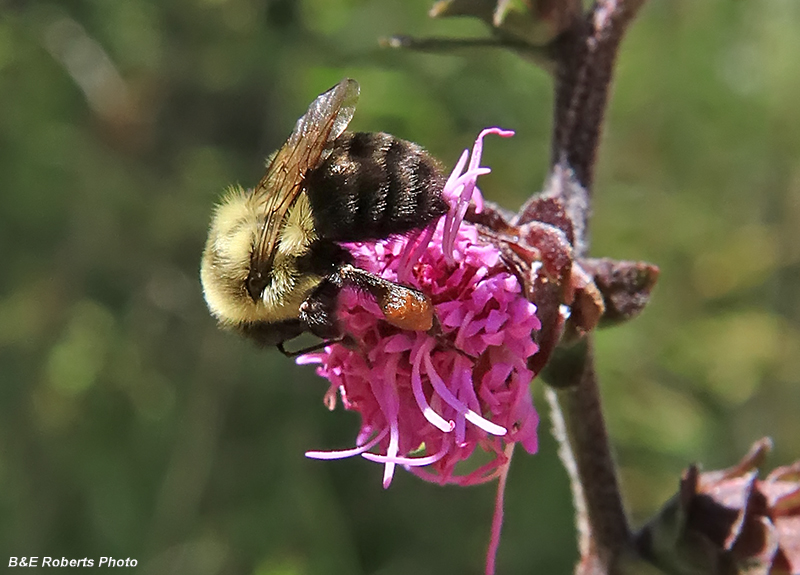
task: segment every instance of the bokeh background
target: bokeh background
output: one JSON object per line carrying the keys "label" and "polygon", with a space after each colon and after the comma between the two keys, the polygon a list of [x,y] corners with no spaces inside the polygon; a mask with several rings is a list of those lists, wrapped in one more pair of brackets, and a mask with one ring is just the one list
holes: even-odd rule
{"label": "bokeh background", "polygon": [[[273,351],[261,351],[217,329],[202,300],[197,273],[211,207],[228,184],[252,185],[262,176],[264,157],[282,143],[313,97],[347,75],[361,82],[362,95],[353,128],[386,131],[421,143],[450,166],[483,126],[498,125],[518,131],[512,140],[487,140],[486,161],[495,171],[481,185],[487,197],[515,209],[540,186],[547,168],[552,101],[547,74],[511,54],[493,50],[429,56],[380,50],[376,39],[391,34],[484,36],[483,26],[470,20],[430,21],[425,0],[70,0],[46,1],[2,0],[0,9],[0,564],[10,556],[135,557],[139,573],[291,575],[481,573],[493,505],[494,485],[466,489],[432,486],[400,471],[388,492],[380,488],[381,467],[358,458],[334,462],[307,461],[303,451],[352,446],[358,422],[356,415],[323,408],[324,381]],[[663,271],[653,302],[640,319],[597,336],[603,391],[628,505],[637,522],[654,512],[676,488],[679,471],[694,460],[712,468],[730,465],[761,435],[776,439],[772,464],[785,464],[800,456],[800,5],[789,0],[650,0],[624,44],[598,168],[592,253],[655,262]],[[544,418],[538,456],[518,455],[511,468],[498,573],[569,573],[576,557],[569,490]],[[538,407],[546,415],[539,382],[533,383]]]}

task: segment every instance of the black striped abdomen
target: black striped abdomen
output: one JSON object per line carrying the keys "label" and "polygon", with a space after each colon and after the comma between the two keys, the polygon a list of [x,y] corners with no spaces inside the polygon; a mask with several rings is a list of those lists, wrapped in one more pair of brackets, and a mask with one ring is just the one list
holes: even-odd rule
{"label": "black striped abdomen", "polygon": [[322,163],[306,175],[305,185],[310,201],[316,229],[320,238],[339,242],[360,241],[382,238],[423,228],[446,212],[448,207],[441,195],[445,179],[434,159],[418,145],[384,133],[344,133],[334,143],[332,152]]}

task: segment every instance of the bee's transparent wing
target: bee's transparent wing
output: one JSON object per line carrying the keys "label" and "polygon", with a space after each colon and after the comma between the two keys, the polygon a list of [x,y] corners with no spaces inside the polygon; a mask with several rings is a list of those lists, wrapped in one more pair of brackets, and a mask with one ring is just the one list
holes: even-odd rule
{"label": "bee's transparent wing", "polygon": [[[307,112],[297,121],[292,134],[284,147],[300,147],[302,142],[311,149],[316,149],[318,155],[327,143],[333,141],[346,129],[354,114],[359,94],[359,87],[357,81],[350,79],[344,79],[338,84],[315,99],[311,104]],[[310,163],[315,164],[319,157],[317,154]]]}
{"label": "bee's transparent wing", "polygon": [[351,79],[345,79],[316,98],[309,107],[307,112],[298,120],[290,137],[273,157],[264,176],[254,190],[254,200],[261,203],[267,218],[263,232],[255,248],[254,257],[262,261],[271,259],[282,221],[288,209],[302,190],[303,179],[308,171],[317,165],[333,140],[343,133],[354,114],[359,92],[358,82]]}

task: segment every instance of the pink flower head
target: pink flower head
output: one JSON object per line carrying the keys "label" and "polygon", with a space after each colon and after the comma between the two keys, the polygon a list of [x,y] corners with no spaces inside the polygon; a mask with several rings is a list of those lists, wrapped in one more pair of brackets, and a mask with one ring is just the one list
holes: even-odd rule
{"label": "pink flower head", "polygon": [[[331,382],[325,402],[332,410],[339,395],[345,408],[360,413],[362,421],[355,448],[343,451],[315,451],[305,454],[312,458],[333,459],[357,455],[384,465],[383,487],[390,485],[397,464],[428,481],[466,485],[483,482],[499,476],[508,460],[509,447],[518,442],[530,453],[536,452],[538,416],[532,404],[529,386],[534,374],[527,368],[527,361],[538,349],[530,335],[541,327],[534,305],[525,298],[517,278],[503,265],[498,249],[482,240],[475,226],[462,220],[471,201],[479,211],[483,200],[475,179],[491,170],[479,165],[484,135],[512,136],[512,132],[489,127],[478,136],[471,155],[465,150],[442,191],[451,208],[446,216],[418,236],[347,245],[361,268],[391,281],[415,287],[432,298],[441,333],[405,331],[388,324],[375,301],[349,289],[340,295],[338,317],[344,329],[357,343],[357,348],[335,343],[319,352],[297,358],[300,364],[317,363],[317,373]],[[489,462],[463,475],[456,465],[469,458],[478,447],[489,454]]]}

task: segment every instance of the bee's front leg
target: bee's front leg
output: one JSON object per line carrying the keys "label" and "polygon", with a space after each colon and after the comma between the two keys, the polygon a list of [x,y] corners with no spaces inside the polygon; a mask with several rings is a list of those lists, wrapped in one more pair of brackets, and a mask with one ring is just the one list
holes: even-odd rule
{"label": "bee's front leg", "polygon": [[325,279],[322,283],[318,285],[299,307],[299,319],[306,326],[308,331],[324,340],[340,339],[342,334],[336,315],[336,310],[338,295],[341,287],[329,279]]}

